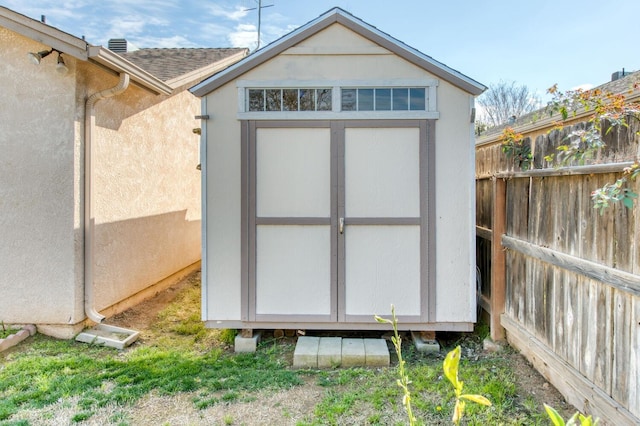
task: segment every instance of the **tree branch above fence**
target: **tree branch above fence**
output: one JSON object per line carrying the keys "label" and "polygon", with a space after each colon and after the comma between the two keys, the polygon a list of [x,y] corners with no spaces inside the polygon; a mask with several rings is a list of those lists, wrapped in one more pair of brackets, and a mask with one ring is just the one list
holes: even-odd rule
{"label": "tree branch above fence", "polygon": [[502,246],[539,260],[602,282],[618,289],[636,296],[640,296],[640,276],[629,273],[570,255],[545,247],[533,244],[526,241],[504,235],[502,235]]}

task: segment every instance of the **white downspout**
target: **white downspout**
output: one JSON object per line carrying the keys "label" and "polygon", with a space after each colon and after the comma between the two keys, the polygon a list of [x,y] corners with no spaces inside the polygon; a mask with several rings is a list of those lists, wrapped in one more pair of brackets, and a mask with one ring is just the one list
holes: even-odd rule
{"label": "white downspout", "polygon": [[87,98],[85,106],[85,144],[84,167],[84,307],[86,316],[92,321],[96,323],[100,323],[106,318],[97,311],[94,306],[94,276],[93,272],[94,258],[94,246],[95,242],[94,235],[95,219],[93,213],[93,175],[92,162],[93,158],[92,139],[95,127],[95,105],[99,100],[115,96],[125,91],[129,87],[130,76],[126,73],[121,73],[119,81],[117,85],[93,94]]}

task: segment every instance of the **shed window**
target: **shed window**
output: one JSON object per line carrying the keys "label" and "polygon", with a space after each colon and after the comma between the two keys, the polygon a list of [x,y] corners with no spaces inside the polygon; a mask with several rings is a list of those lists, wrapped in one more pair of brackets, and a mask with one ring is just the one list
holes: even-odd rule
{"label": "shed window", "polygon": [[248,108],[250,112],[275,111],[332,111],[332,88],[275,88],[273,89],[248,89]]}
{"label": "shed window", "polygon": [[436,102],[438,81],[430,79],[396,79],[394,80],[281,80],[265,81],[241,80],[236,81],[238,92],[238,118],[245,120],[305,120],[394,119],[439,119]]}
{"label": "shed window", "polygon": [[427,90],[423,87],[403,87],[399,88],[341,88],[341,111],[426,111],[426,96]]}

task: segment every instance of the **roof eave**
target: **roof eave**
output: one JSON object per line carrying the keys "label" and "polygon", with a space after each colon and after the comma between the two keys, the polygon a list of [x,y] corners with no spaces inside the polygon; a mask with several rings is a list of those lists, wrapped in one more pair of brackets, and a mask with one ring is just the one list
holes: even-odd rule
{"label": "roof eave", "polygon": [[99,64],[111,71],[117,73],[126,72],[136,84],[156,94],[169,94],[173,91],[170,86],[111,51],[100,46],[90,46],[82,39],[1,6],[0,7],[0,26],[8,29],[77,59],[83,61],[88,61]]}
{"label": "roof eave", "polygon": [[204,96],[253,68],[271,59],[290,47],[315,34],[335,23],[340,23],[353,31],[393,52],[404,59],[451,83],[463,90],[475,96],[485,91],[487,87],[408,46],[394,38],[363,21],[357,19],[340,8],[334,8],[253,54],[218,74],[209,78],[190,89],[193,94],[200,97]]}
{"label": "roof eave", "polygon": [[25,36],[75,58],[81,60],[86,61],[88,56],[87,51],[87,43],[83,40],[60,30],[20,14],[4,7],[0,6],[0,26],[4,27],[12,31]]}
{"label": "roof eave", "polygon": [[126,73],[130,75],[131,80],[138,84],[138,85],[155,93],[168,95],[172,93],[172,87],[161,80],[108,49],[101,46],[88,46],[88,59],[92,62],[99,64],[118,73]]}

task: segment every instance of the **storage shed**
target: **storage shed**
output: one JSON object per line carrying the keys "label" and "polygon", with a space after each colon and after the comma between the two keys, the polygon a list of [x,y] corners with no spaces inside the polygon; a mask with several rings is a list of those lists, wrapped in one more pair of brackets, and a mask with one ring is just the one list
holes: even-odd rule
{"label": "storage shed", "polygon": [[393,303],[402,329],[471,331],[476,318],[474,173],[474,99],[485,86],[408,46],[337,7],[190,89],[202,99],[203,255],[203,320],[212,328],[275,329],[371,330],[384,327],[374,321],[374,314],[389,315]]}

